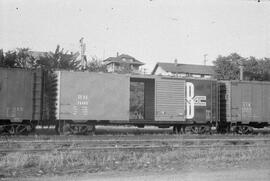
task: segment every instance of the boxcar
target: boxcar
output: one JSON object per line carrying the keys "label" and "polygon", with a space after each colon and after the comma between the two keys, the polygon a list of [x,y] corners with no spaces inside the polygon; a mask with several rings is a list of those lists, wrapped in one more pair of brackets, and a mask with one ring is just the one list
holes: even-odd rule
{"label": "boxcar", "polygon": [[[134,125],[140,127],[147,125],[152,125],[160,127],[167,127],[174,126],[174,131],[179,131],[190,125],[192,131],[196,133],[206,132],[214,124],[218,121],[217,97],[217,80],[185,79],[153,76],[131,75],[100,73],[59,71],[56,71],[56,94],[55,111],[50,111],[55,113],[55,117],[57,124],[56,128],[58,132],[87,133],[93,131],[95,125],[100,124]],[[131,108],[134,105],[131,99],[134,93],[139,93],[131,90],[131,84],[138,83],[134,85],[143,86],[140,99],[143,100],[137,107],[143,108],[139,117],[131,116]]]}
{"label": "boxcar", "polygon": [[1,133],[5,132],[11,134],[18,134],[28,132],[32,129],[33,125],[38,121],[42,119],[42,88],[43,82],[42,71],[38,70],[33,71],[31,70],[16,69],[0,68],[0,131]]}
{"label": "boxcar", "polygon": [[219,85],[220,89],[220,111],[221,123],[223,123],[223,128],[230,129],[239,133],[248,133],[252,131],[252,128],[262,128],[269,125],[270,123],[270,82],[248,81],[220,81]]}

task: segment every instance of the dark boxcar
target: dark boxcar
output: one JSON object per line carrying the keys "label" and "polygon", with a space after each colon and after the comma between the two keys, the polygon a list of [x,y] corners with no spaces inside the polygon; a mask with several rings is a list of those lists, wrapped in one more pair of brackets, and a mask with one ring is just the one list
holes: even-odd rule
{"label": "dark boxcar", "polygon": [[219,120],[218,103],[218,85],[216,80],[196,79],[186,79],[186,112],[186,119],[194,122],[199,123],[216,122]]}
{"label": "dark boxcar", "polygon": [[248,81],[221,81],[220,84],[220,113],[222,120],[222,122],[229,123],[233,128],[242,133],[246,133],[252,130],[250,127],[255,127],[260,128],[269,125],[270,121],[270,82]]}
{"label": "dark boxcar", "polygon": [[[0,123],[2,126],[2,130],[8,131],[12,133],[22,132],[25,127],[18,123],[30,124],[30,122],[41,120],[42,114],[42,79],[43,79],[41,71],[35,71],[19,69],[14,69],[0,68]],[[8,125],[10,126],[3,126]]]}
{"label": "dark boxcar", "polygon": [[218,85],[216,80],[198,79],[176,78],[168,77],[146,76],[133,76],[130,81],[144,82],[144,109],[145,107],[144,116],[145,120],[140,122],[141,124],[156,125],[162,127],[170,126],[174,126],[178,128],[182,126],[186,126],[193,125],[194,131],[198,130],[204,127],[202,125],[209,125],[215,124],[219,121],[218,104]]}

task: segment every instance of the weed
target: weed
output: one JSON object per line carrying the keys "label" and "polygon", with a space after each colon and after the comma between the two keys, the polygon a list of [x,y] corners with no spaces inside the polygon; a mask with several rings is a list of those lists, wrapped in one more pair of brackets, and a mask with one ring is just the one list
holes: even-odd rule
{"label": "weed", "polygon": [[[31,154],[22,152],[6,154],[1,155],[0,160],[0,170],[4,170],[4,173],[15,173],[16,176],[23,175],[29,175],[52,173],[59,174],[63,173],[84,172],[98,172],[110,170],[129,170],[151,168],[161,168],[174,163],[180,165],[181,168],[191,167],[195,167],[199,165],[209,165],[219,163],[230,164],[234,164],[240,161],[248,161],[258,159],[266,159],[270,160],[269,156],[270,152],[269,148],[255,147],[234,149],[232,148],[213,147],[201,149],[197,148],[191,149],[186,149],[184,148],[165,152],[159,151],[122,151],[118,150],[106,151],[92,151],[88,152],[74,151],[60,151],[41,153],[35,153]],[[14,175],[7,175],[10,176],[14,176]]]}

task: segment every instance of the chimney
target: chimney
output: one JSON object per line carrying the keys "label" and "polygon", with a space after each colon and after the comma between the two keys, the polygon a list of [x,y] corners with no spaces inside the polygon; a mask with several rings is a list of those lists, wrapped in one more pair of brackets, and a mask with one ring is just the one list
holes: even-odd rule
{"label": "chimney", "polygon": [[118,57],[119,56],[119,52],[118,51],[116,56]]}
{"label": "chimney", "polygon": [[177,66],[178,62],[178,60],[176,58],[174,61],[175,66]]}

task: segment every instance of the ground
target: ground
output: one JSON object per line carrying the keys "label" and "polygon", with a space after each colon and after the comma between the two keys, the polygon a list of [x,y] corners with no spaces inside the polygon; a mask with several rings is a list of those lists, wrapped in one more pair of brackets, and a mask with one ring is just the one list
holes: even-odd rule
{"label": "ground", "polygon": [[[94,153],[89,153],[85,155],[79,152],[75,154],[57,153],[45,153],[34,155],[26,155],[22,153],[12,153],[0,159],[0,181],[4,180],[39,181],[71,181],[75,180],[82,181],[95,180],[99,181],[108,180],[119,181],[131,180],[139,181],[143,180],[147,181],[162,180],[181,180],[186,181],[193,180],[214,181],[240,180],[251,181],[255,180],[270,181],[270,154],[269,147],[261,148],[244,148],[233,150],[213,148],[209,150],[203,150],[175,151],[160,153],[158,151],[141,154],[129,154],[125,152],[109,152],[105,154],[100,153],[93,157]],[[107,130],[101,130],[105,133],[87,137],[89,139],[117,139],[115,138],[128,139],[165,138],[178,137],[182,139],[186,137],[197,138],[219,138],[232,137],[235,135],[207,135],[197,136],[191,135],[179,136],[168,134],[154,132],[153,134],[141,134],[141,130],[132,129],[130,134],[124,136],[118,133],[122,131],[117,128],[116,135],[107,135]],[[42,138],[51,139],[57,136],[40,135],[35,138],[37,140]],[[269,138],[269,134],[265,135],[259,135],[255,134],[247,137]],[[64,139],[78,139],[82,137],[56,137]],[[97,161],[102,164],[91,165],[92,161]],[[26,137],[16,137],[16,139],[26,139]],[[134,166],[129,162],[134,161]],[[33,139],[30,135],[27,139]],[[240,139],[244,136],[236,136]],[[103,160],[103,162],[98,161]]]}
{"label": "ground", "polygon": [[245,169],[236,169],[218,170],[212,171],[214,170],[196,170],[185,172],[174,171],[152,172],[146,172],[132,173],[128,172],[122,173],[107,173],[91,174],[80,176],[62,176],[48,178],[48,177],[28,179],[26,180],[32,181],[36,180],[37,181],[93,181],[91,180],[100,181],[110,180],[113,181],[169,181],[173,180],[182,181],[226,181],[230,180],[239,181],[255,181],[253,180],[262,181],[270,181],[270,168],[259,169],[261,170],[248,168]]}
{"label": "ground", "polygon": [[93,181],[91,180],[100,181],[104,181],[108,180],[115,181],[175,181],[173,180],[181,181],[226,181],[230,180],[237,181],[270,181],[270,164],[269,160],[267,161],[253,161],[243,162],[233,166],[229,167],[224,167],[218,164],[217,167],[199,166],[194,168],[184,169],[175,165],[168,165],[167,169],[161,170],[146,170],[123,172],[114,171],[89,174],[77,175],[53,176],[52,177],[48,176],[36,178],[18,179],[16,180],[27,181]]}

